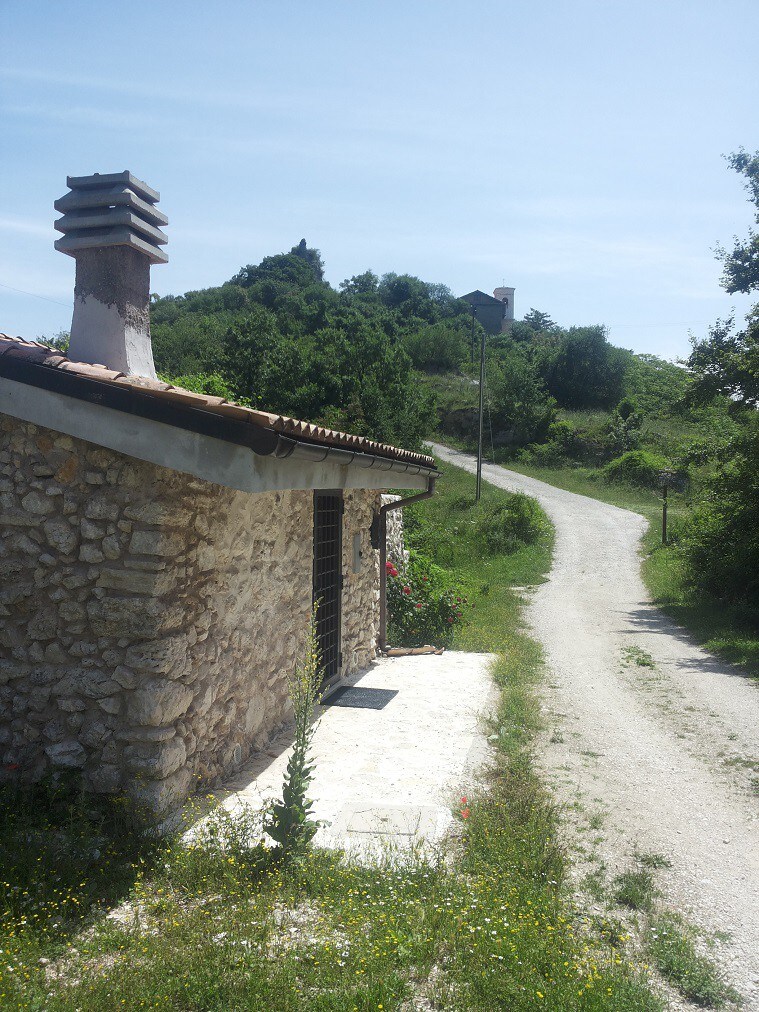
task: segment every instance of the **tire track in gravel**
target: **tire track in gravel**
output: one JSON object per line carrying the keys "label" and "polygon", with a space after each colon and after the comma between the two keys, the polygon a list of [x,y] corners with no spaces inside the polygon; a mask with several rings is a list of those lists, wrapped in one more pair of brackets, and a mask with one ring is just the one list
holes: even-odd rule
{"label": "tire track in gravel", "polygon": [[[640,542],[647,522],[639,515],[485,463],[482,477],[500,488],[527,493],[538,500],[555,525],[556,537],[553,566],[548,581],[528,596],[527,619],[544,648],[550,675],[542,700],[548,723],[561,729],[544,742],[540,763],[566,811],[578,803],[605,811],[599,855],[613,874],[631,866],[634,850],[666,854],[673,867],[656,875],[666,901],[702,929],[726,937],[714,955],[745,1000],[744,1009],[759,1010],[759,802],[750,789],[748,766],[759,754],[759,687],[739,671],[702,650],[650,603],[640,575]],[[433,451],[439,458],[472,472],[477,467],[473,457],[434,443]],[[631,646],[647,651],[655,660],[655,670],[623,663],[624,650]]]}

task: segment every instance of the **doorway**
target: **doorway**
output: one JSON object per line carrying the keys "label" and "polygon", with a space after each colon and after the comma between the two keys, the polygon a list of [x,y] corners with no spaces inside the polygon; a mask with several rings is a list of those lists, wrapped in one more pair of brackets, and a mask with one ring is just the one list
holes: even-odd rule
{"label": "doorway", "polygon": [[314,492],[314,552],[313,575],[313,601],[318,604],[316,619],[316,635],[324,677],[323,685],[327,685],[339,679],[342,665],[341,640],[341,603],[343,579],[342,570],[342,519],[344,507],[342,492]]}

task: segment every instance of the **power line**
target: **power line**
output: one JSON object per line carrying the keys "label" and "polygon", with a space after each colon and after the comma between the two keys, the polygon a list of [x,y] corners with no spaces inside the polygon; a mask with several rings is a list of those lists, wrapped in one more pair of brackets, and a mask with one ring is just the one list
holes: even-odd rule
{"label": "power line", "polygon": [[17,293],[22,294],[44,300],[64,307],[68,309],[72,308],[73,303],[67,303],[65,304],[45,296],[19,289],[9,285],[0,282],[0,287],[10,290]]}
{"label": "power line", "polygon": [[681,322],[659,323],[634,323],[622,324],[614,323],[605,325],[608,329],[617,328],[646,328],[698,326],[708,325],[714,321],[685,321]]}

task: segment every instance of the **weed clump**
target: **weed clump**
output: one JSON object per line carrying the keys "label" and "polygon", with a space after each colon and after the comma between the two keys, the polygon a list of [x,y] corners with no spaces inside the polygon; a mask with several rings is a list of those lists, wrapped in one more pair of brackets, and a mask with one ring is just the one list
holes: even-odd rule
{"label": "weed clump", "polygon": [[650,870],[644,869],[626,871],[617,876],[613,883],[613,899],[619,904],[634,910],[648,911],[652,908],[655,892],[653,877]]}
{"label": "weed clump", "polygon": [[264,830],[278,846],[282,859],[303,857],[320,824],[311,816],[312,801],[305,796],[313,778],[314,765],[310,760],[310,749],[316,725],[313,718],[322,678],[316,630],[316,605],[311,617],[304,658],[289,678],[289,692],[295,719],[294,746],[286,768],[282,800],[272,803],[264,824]]}
{"label": "weed clump", "polygon": [[719,1009],[730,1003],[740,1004],[740,997],[735,990],[725,983],[720,972],[713,962],[697,952],[692,939],[693,932],[676,915],[664,914],[657,918],[651,926],[648,942],[649,952],[659,972],[687,999],[701,1006]]}

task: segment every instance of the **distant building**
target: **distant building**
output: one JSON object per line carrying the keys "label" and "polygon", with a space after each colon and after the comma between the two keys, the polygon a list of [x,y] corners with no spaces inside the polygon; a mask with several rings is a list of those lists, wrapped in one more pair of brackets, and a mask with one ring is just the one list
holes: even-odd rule
{"label": "distant building", "polygon": [[499,287],[494,290],[493,295],[495,299],[502,303],[503,310],[503,314],[501,322],[501,332],[508,332],[514,320],[514,295],[515,289],[512,287]]}
{"label": "distant building", "polygon": [[508,332],[511,328],[514,318],[514,287],[499,287],[494,290],[493,297],[479,290],[476,290],[460,297],[476,309],[476,317],[487,332],[493,334]]}

